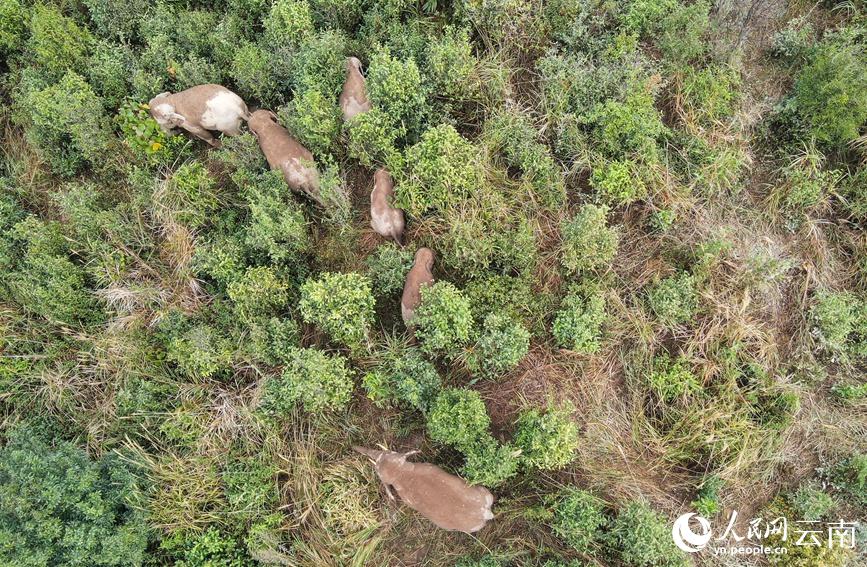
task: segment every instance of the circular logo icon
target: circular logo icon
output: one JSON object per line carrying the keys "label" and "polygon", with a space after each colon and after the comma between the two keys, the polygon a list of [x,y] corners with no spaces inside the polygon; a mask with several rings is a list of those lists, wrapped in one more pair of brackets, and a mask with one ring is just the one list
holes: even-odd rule
{"label": "circular logo icon", "polygon": [[[674,543],[682,550],[689,553],[694,553],[703,549],[709,543],[711,536],[711,531],[710,524],[708,520],[694,513],[688,513],[680,516],[674,523],[672,530],[672,535]],[[695,534],[690,526],[690,521],[694,516],[701,528],[701,534]]]}

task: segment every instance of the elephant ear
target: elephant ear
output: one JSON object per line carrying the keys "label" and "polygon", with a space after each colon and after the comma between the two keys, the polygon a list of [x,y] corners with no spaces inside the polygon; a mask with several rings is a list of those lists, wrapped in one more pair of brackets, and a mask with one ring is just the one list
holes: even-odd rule
{"label": "elephant ear", "polygon": [[185,117],[173,111],[166,115],[167,119],[173,127],[180,127],[186,122]]}

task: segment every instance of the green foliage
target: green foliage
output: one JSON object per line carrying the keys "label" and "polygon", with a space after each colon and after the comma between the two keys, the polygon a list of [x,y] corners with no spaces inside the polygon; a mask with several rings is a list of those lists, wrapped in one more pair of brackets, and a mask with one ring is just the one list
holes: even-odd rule
{"label": "green foliage", "polygon": [[73,20],[64,16],[57,7],[37,3],[31,10],[30,18],[29,35],[26,46],[26,53],[36,67],[41,77],[47,82],[57,81],[69,72],[82,73],[86,67],[89,50],[93,41],[91,34],[85,29],[83,29]]}
{"label": "green foliage", "polygon": [[266,104],[274,104],[281,99],[281,88],[278,74],[271,56],[267,51],[257,44],[250,42],[244,42],[234,51],[228,71],[237,86],[237,91],[240,95],[248,100],[252,97]]}
{"label": "green foliage", "polygon": [[591,354],[599,351],[602,334],[602,326],[607,319],[605,300],[598,292],[574,290],[564,298],[552,324],[552,333],[557,343],[560,347],[569,349],[580,353]]}
{"label": "green foliage", "polygon": [[813,483],[806,483],[790,496],[789,500],[799,519],[810,522],[822,520],[827,517],[832,510],[837,505],[833,497],[821,489],[821,487]]}
{"label": "green foliage", "polygon": [[281,375],[268,377],[264,385],[260,408],[267,416],[282,417],[289,413],[299,403],[308,413],[315,414],[325,410],[336,410],[344,408],[349,402],[353,387],[352,374],[346,359],[338,355],[329,355],[317,349],[299,349],[289,358]]}
{"label": "green foliage", "polygon": [[651,156],[656,156],[656,139],[666,130],[654,105],[654,97],[642,86],[626,96],[624,101],[608,101],[597,108],[592,116],[595,126],[595,134],[602,150],[612,158],[619,159],[630,153],[637,153]]}
{"label": "green foliage", "polygon": [[478,484],[493,488],[501,485],[517,474],[520,463],[518,452],[512,445],[500,443],[490,436],[485,436],[476,443],[465,455],[466,459],[462,471],[463,476],[472,484]]}
{"label": "green foliage", "polygon": [[181,145],[185,143],[182,137],[167,137],[159,125],[150,115],[146,105],[133,102],[128,100],[121,105],[115,120],[120,129],[125,143],[136,155],[142,156],[152,163],[166,162],[179,150]]}
{"label": "green foliage", "polygon": [[478,62],[472,52],[472,46],[469,40],[469,31],[465,28],[458,29],[451,27],[447,27],[442,36],[428,44],[426,58],[426,73],[433,81],[437,94],[459,101],[472,99],[478,94],[479,84],[475,77]]}
{"label": "green foliage", "polygon": [[192,377],[198,377],[207,378],[226,371],[230,368],[233,360],[234,350],[230,340],[219,331],[205,324],[199,324],[177,334],[170,339],[167,348],[167,358],[176,363],[182,372]]}
{"label": "green foliage", "polygon": [[554,534],[579,553],[593,554],[606,522],[603,502],[593,494],[585,490],[574,488],[569,488],[561,491],[549,504],[553,514],[550,524]]}
{"label": "green foliage", "polygon": [[192,228],[201,227],[209,221],[220,205],[218,191],[217,182],[202,162],[196,161],[189,161],[178,167],[164,186],[164,191],[159,197],[160,203],[173,213],[178,221]]}
{"label": "green foliage", "polygon": [[284,46],[298,46],[306,38],[313,33],[313,21],[309,3],[305,0],[276,0],[263,23],[265,32],[265,38],[269,46],[278,49]]}
{"label": "green foliage", "polygon": [[97,165],[103,163],[110,149],[109,129],[101,101],[87,82],[79,75],[70,71],[56,83],[41,90],[27,92],[19,103],[27,110],[26,131],[28,140],[39,152],[55,173],[66,176],[74,175],[86,164]]}
{"label": "green foliage", "polygon": [[420,134],[428,112],[425,87],[422,81],[422,75],[415,61],[411,59],[400,59],[393,56],[388,48],[383,48],[376,51],[371,58],[368,69],[366,85],[371,102],[388,116],[394,124],[400,125],[413,139]]}
{"label": "green foliage", "polygon": [[96,462],[89,460],[85,452],[64,440],[48,444],[25,425],[10,432],[8,442],[0,451],[0,536],[4,543],[0,552],[0,561],[7,565],[30,566],[61,565],[138,565],[142,562],[148,537],[142,514],[132,507],[137,488],[134,475],[115,457],[107,456]]}
{"label": "green foliage", "polygon": [[274,365],[284,362],[289,359],[301,342],[301,334],[298,324],[291,318],[269,317],[271,318],[261,318],[250,324],[250,340],[249,351],[251,356],[255,359],[263,361],[267,364]]}
{"label": "green foliage", "polygon": [[580,211],[571,219],[564,219],[561,225],[562,240],[561,263],[571,273],[580,273],[604,267],[610,263],[617,251],[619,237],[616,229],[609,227],[606,218],[608,211],[607,207],[589,204],[582,207]]}
{"label": "green foliage", "polygon": [[684,102],[684,109],[689,119],[703,125],[711,125],[715,122],[726,119],[734,113],[738,99],[739,77],[734,70],[728,67],[719,67],[715,66],[699,69],[688,67],[685,72],[682,82],[681,90]]}
{"label": "green foliage", "polygon": [[370,281],[366,276],[355,273],[324,273],[317,279],[308,280],[301,287],[301,298],[299,304],[300,313],[305,321],[315,324],[337,341],[353,348],[359,347],[368,335],[373,322],[375,300],[373,296]]}
{"label": "green foliage", "polygon": [[698,309],[698,301],[694,275],[683,272],[658,281],[649,288],[647,292],[648,305],[655,316],[664,326],[672,326],[685,323],[692,319]]}
{"label": "green foliage", "polygon": [[699,1],[684,5],[679,5],[662,23],[662,34],[655,40],[665,61],[674,65],[682,65],[701,58],[707,50],[707,42],[704,36],[710,25],[709,12],[711,8],[711,2]]}
{"label": "green foliage", "polygon": [[668,520],[653,510],[645,502],[635,501],[622,508],[610,523],[610,528],[605,537],[608,544],[615,549],[624,564],[636,567],[686,567],[687,561],[683,554],[674,546]]}
{"label": "green foliage", "polygon": [[134,56],[131,50],[125,47],[120,47],[105,41],[99,41],[95,45],[87,66],[87,76],[89,84],[93,86],[105,105],[106,109],[116,109],[124,99],[130,95],[129,70],[133,63]]}
{"label": "green foliage", "polygon": [[724,485],[723,480],[715,476],[711,476],[704,480],[700,489],[697,494],[697,499],[690,504],[695,509],[698,514],[706,518],[712,518],[723,509],[720,496],[720,492]]}
{"label": "green foliage", "polygon": [[797,76],[789,106],[805,123],[810,135],[829,145],[840,146],[858,137],[860,128],[867,119],[867,66],[863,49],[859,47],[843,46],[827,43],[819,47],[811,61]]}
{"label": "green foliage", "polygon": [[815,302],[810,311],[810,317],[814,326],[812,331],[822,348],[832,353],[844,353],[851,347],[850,339],[859,321],[858,300],[853,294],[846,292],[839,292],[821,291],[816,295]]}
{"label": "green foliage", "polygon": [[245,241],[247,245],[256,250],[266,253],[272,262],[279,263],[295,261],[310,248],[310,239],[308,231],[308,222],[302,207],[291,195],[280,171],[270,171],[259,175],[247,189],[247,199],[250,212],[250,220],[246,230]]}
{"label": "green foliage", "polygon": [[530,341],[530,334],[522,325],[509,317],[495,313],[490,313],[484,318],[481,331],[475,345],[467,354],[467,365],[474,372],[478,372],[485,376],[492,377],[505,373],[514,368],[528,352]]}
{"label": "green foliage", "polygon": [[252,567],[256,564],[248,557],[244,549],[235,538],[223,533],[214,527],[210,527],[200,534],[191,536],[183,541],[183,549],[175,565],[179,567]]}
{"label": "green foliage", "polygon": [[472,453],[476,448],[480,441],[489,438],[488,430],[490,422],[485,405],[478,393],[472,390],[457,388],[449,388],[441,391],[434,402],[427,416],[427,427],[430,437],[437,442],[452,445],[463,452]]}
{"label": "green foliage", "polygon": [[441,379],[435,366],[424,358],[419,350],[412,348],[390,353],[384,365],[365,375],[363,382],[370,398],[376,402],[389,401],[406,404],[426,413],[441,389]]}
{"label": "green foliage", "polygon": [[141,19],[148,11],[148,3],[144,0],[121,1],[117,0],[87,0],[83,3],[87,6],[88,14],[96,32],[104,38],[123,43],[131,42],[136,39],[138,25]]}
{"label": "green foliage", "polygon": [[241,320],[250,320],[258,316],[270,315],[283,309],[288,304],[288,284],[270,267],[258,266],[260,267],[249,267],[241,277],[231,282],[227,287],[227,295],[234,303],[235,309]]}
{"label": "green foliage", "polygon": [[310,89],[297,94],[290,103],[279,112],[281,120],[299,141],[315,155],[326,154],[334,150],[342,125],[342,117],[340,109],[333,98],[323,95],[319,89]]}
{"label": "green foliage", "polygon": [[333,30],[326,30],[308,38],[303,42],[291,61],[291,79],[296,95],[308,91],[319,91],[326,100],[333,102],[342,89],[345,78],[345,57],[347,49],[348,38],[341,32]]}
{"label": "green foliage", "polygon": [[393,243],[389,242],[380,245],[366,260],[375,293],[379,296],[387,296],[395,293],[403,289],[406,277],[413,264],[414,256],[413,252],[406,248],[402,248]]}
{"label": "green foliage", "polygon": [[673,360],[667,352],[654,357],[653,364],[648,377],[648,384],[660,401],[668,403],[700,394],[702,390],[702,386],[692,370],[688,360],[682,355]]}
{"label": "green foliage", "polygon": [[867,454],[861,453],[855,453],[841,460],[831,467],[828,477],[833,487],[845,498],[851,499],[860,506],[867,506]]}
{"label": "green foliage", "polygon": [[603,201],[616,206],[629,204],[637,200],[643,199],[647,193],[647,188],[638,173],[638,165],[632,160],[606,162],[600,167],[593,170],[590,182]]}
{"label": "green foliage", "polygon": [[365,167],[386,166],[395,174],[402,166],[402,155],[396,148],[397,141],[404,135],[404,130],[396,126],[388,115],[376,107],[367,112],[357,115],[347,124],[348,138],[347,152],[352,158],[359,160]]}
{"label": "green foliage", "polygon": [[477,188],[481,180],[481,173],[478,164],[478,151],[470,142],[465,139],[450,125],[440,125],[425,132],[419,142],[406,151],[406,169],[397,179],[395,205],[403,209],[412,216],[418,217],[431,210],[447,211],[472,194]]}
{"label": "green foliage", "polygon": [[555,470],[563,468],[574,459],[579,440],[577,425],[572,418],[574,408],[567,404],[559,406],[550,406],[543,412],[536,407],[522,412],[516,423],[515,444],[521,451],[521,461],[524,467],[546,470]]}
{"label": "green foliage", "polygon": [[449,282],[440,281],[421,289],[421,303],[415,311],[413,323],[416,327],[415,335],[421,342],[423,350],[428,353],[442,353],[452,356],[457,355],[459,348],[469,340],[472,323],[472,315],[469,302],[459,289]]}
{"label": "green foliage", "polygon": [[0,54],[7,55],[20,48],[20,44],[27,30],[26,20],[27,12],[18,0],[0,0]]}

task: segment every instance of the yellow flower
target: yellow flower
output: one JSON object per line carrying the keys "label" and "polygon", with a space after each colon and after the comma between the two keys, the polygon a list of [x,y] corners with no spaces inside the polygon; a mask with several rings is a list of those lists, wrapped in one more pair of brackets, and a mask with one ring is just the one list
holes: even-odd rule
{"label": "yellow flower", "polygon": [[150,147],[150,148],[152,152],[156,152],[158,151],[163,147],[161,143],[157,142],[153,142]]}

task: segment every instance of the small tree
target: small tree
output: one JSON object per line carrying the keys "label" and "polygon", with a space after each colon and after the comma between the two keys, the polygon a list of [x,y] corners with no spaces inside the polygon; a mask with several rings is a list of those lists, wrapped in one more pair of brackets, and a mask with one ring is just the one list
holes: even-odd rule
{"label": "small tree", "polygon": [[250,320],[258,316],[272,315],[284,308],[288,301],[288,284],[277,276],[273,268],[260,266],[248,268],[242,277],[230,283],[227,288],[227,294],[234,303],[238,313],[243,319]]}
{"label": "small tree", "polygon": [[416,335],[421,341],[423,350],[428,353],[443,353],[453,356],[457,355],[460,347],[469,340],[472,321],[472,316],[469,302],[460,291],[452,283],[440,281],[421,289],[421,303],[416,310],[413,322],[416,326]]}
{"label": "small tree", "polygon": [[373,322],[375,300],[373,296],[370,281],[366,276],[355,273],[324,273],[317,279],[310,279],[301,286],[301,298],[299,304],[299,309],[304,320],[315,324],[337,341],[343,343],[352,348],[359,347],[367,336]]}
{"label": "small tree", "polygon": [[507,316],[491,313],[485,318],[481,333],[473,349],[467,353],[467,364],[470,369],[486,376],[494,376],[507,372],[515,367],[528,352],[530,341],[530,334],[524,327]]}
{"label": "small tree", "polygon": [[554,534],[574,549],[580,553],[593,554],[606,522],[603,502],[590,492],[575,488],[571,488],[562,490],[551,503],[553,517],[550,522]]}
{"label": "small tree", "polygon": [[490,422],[485,405],[480,396],[476,391],[458,388],[450,388],[440,392],[435,401],[427,417],[427,426],[430,437],[436,441],[454,446],[465,453],[473,452],[479,442],[485,440],[489,435],[488,430]]}
{"label": "small tree", "polygon": [[651,286],[647,293],[648,301],[651,310],[663,325],[670,326],[686,323],[694,316],[698,308],[697,292],[695,286],[695,278],[687,273],[681,273],[661,280]]}
{"label": "small tree", "polygon": [[571,416],[573,409],[569,404],[558,407],[550,406],[543,412],[536,408],[525,411],[518,417],[514,443],[521,451],[521,459],[524,467],[548,470],[555,470],[563,467],[573,460],[578,444],[578,428]]}
{"label": "small tree", "polygon": [[576,290],[565,297],[555,317],[552,327],[552,331],[558,346],[585,354],[591,354],[599,351],[602,334],[602,326],[607,318],[604,298],[597,292],[582,292]]}
{"label": "small tree", "polygon": [[617,250],[619,237],[616,230],[608,226],[606,217],[608,211],[607,207],[587,204],[573,218],[565,220],[561,226],[563,241],[561,255],[561,262],[569,273],[578,273],[607,266],[613,258]]}
{"label": "small tree", "polygon": [[300,404],[308,412],[312,413],[343,408],[349,401],[353,389],[352,375],[345,358],[336,355],[332,356],[315,349],[298,349],[288,362],[281,375],[269,377],[265,384],[260,407],[266,415],[279,416],[288,413],[296,404]]}

